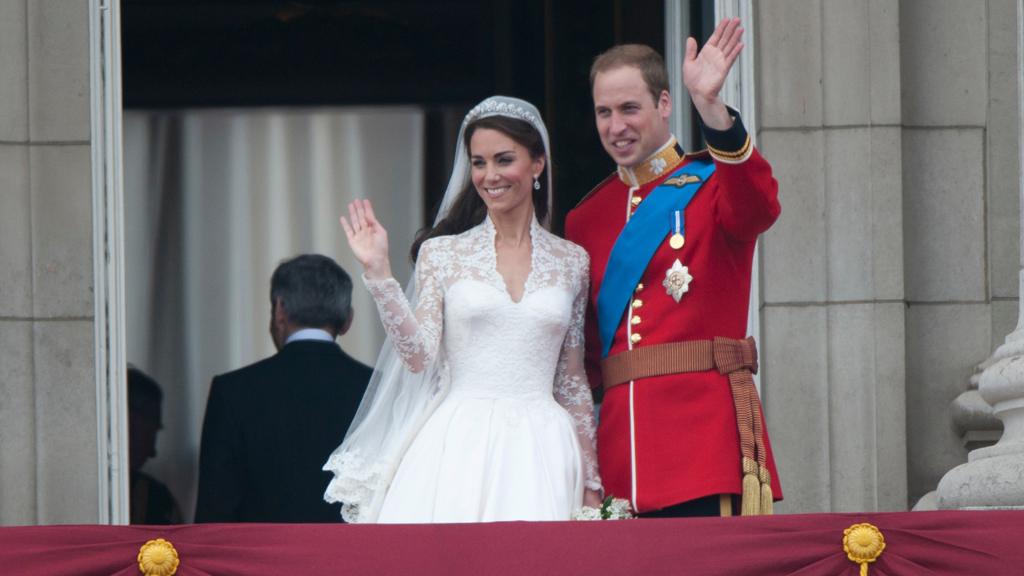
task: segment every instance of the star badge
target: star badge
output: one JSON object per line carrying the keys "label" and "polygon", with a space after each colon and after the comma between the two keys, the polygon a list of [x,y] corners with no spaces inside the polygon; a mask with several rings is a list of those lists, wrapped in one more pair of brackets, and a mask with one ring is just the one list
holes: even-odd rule
{"label": "star badge", "polygon": [[676,259],[671,268],[666,271],[666,276],[662,284],[665,288],[667,293],[678,303],[682,297],[688,290],[689,283],[694,279],[689,273],[687,267],[682,265],[680,261]]}

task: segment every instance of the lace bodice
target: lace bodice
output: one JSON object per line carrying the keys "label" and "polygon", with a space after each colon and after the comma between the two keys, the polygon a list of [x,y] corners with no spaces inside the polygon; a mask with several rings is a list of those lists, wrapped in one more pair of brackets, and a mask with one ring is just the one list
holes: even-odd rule
{"label": "lace bodice", "polygon": [[419,372],[443,352],[452,385],[448,394],[495,397],[547,397],[556,400],[572,417],[584,458],[586,487],[599,491],[601,483],[597,468],[595,426],[592,400],[583,365],[583,323],[588,291],[588,257],[580,247],[556,237],[533,221],[531,228],[531,269],[520,302],[513,301],[496,266],[495,229],[488,218],[483,223],[460,235],[437,237],[422,243],[416,268],[416,308],[412,310],[396,280],[375,281],[363,278],[380,311],[384,327],[407,369]]}

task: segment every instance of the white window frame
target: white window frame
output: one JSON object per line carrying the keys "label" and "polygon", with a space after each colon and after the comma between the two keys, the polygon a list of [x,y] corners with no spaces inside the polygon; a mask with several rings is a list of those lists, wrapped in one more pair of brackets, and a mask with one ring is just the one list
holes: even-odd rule
{"label": "white window frame", "polygon": [[92,200],[95,309],[95,376],[97,400],[98,518],[100,524],[127,524],[129,520],[129,485],[125,333],[123,172],[120,22],[120,4],[118,0],[89,0]]}
{"label": "white window frame", "polygon": [[[97,436],[99,524],[127,524],[129,520],[128,435],[127,419],[125,319],[123,173],[120,20],[120,3],[116,0],[89,0],[93,239],[95,306],[95,368],[97,403]],[[756,143],[756,110],[754,76],[753,6],[751,0],[715,0],[715,18],[739,16],[745,25],[744,53],[737,62],[738,69],[730,75],[723,90],[723,97],[742,111],[752,139]],[[684,31],[689,30],[689,7],[692,0],[665,0],[665,53],[670,89],[677,100],[669,123],[686,150],[693,150],[691,125],[682,84],[681,67],[685,46]],[[760,338],[759,256],[755,250],[747,333]]]}

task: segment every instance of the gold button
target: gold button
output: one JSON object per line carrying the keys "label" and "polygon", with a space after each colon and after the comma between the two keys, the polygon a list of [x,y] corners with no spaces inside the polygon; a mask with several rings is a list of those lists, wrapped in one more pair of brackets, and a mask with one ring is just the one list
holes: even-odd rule
{"label": "gold button", "polygon": [[633,308],[639,308],[643,305],[643,301],[639,299],[634,299],[632,305]]}
{"label": "gold button", "polygon": [[634,196],[636,195],[632,196],[630,201],[632,205],[632,206],[636,207],[637,206],[641,203],[642,199],[640,196]]}
{"label": "gold button", "polygon": [[638,315],[634,315],[631,319],[631,324],[633,325],[637,325],[641,323],[641,319]]}
{"label": "gold button", "polygon": [[633,344],[635,344],[639,342],[642,338],[640,334],[635,333],[631,335],[630,340]]}
{"label": "gold button", "polygon": [[635,291],[638,291],[636,292],[643,290],[644,286],[643,283],[639,283],[636,288]]}

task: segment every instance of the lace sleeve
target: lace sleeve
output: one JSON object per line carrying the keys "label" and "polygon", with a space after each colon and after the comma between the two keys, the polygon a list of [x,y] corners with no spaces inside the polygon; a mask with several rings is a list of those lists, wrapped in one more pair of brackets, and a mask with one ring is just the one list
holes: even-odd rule
{"label": "lace sleeve", "polygon": [[583,456],[586,488],[599,491],[603,488],[598,471],[596,448],[596,430],[593,401],[584,366],[584,338],[583,334],[584,318],[588,295],[588,265],[585,255],[579,264],[583,269],[580,274],[569,327],[558,362],[554,386],[554,396],[557,402],[565,408],[573,419]]}
{"label": "lace sleeve", "polygon": [[363,276],[363,280],[378,308],[384,329],[405,366],[414,373],[421,372],[436,356],[440,341],[443,318],[443,284],[428,247],[429,243],[424,243],[421,247],[415,273],[416,285],[416,304],[414,312],[395,278],[372,280]]}

